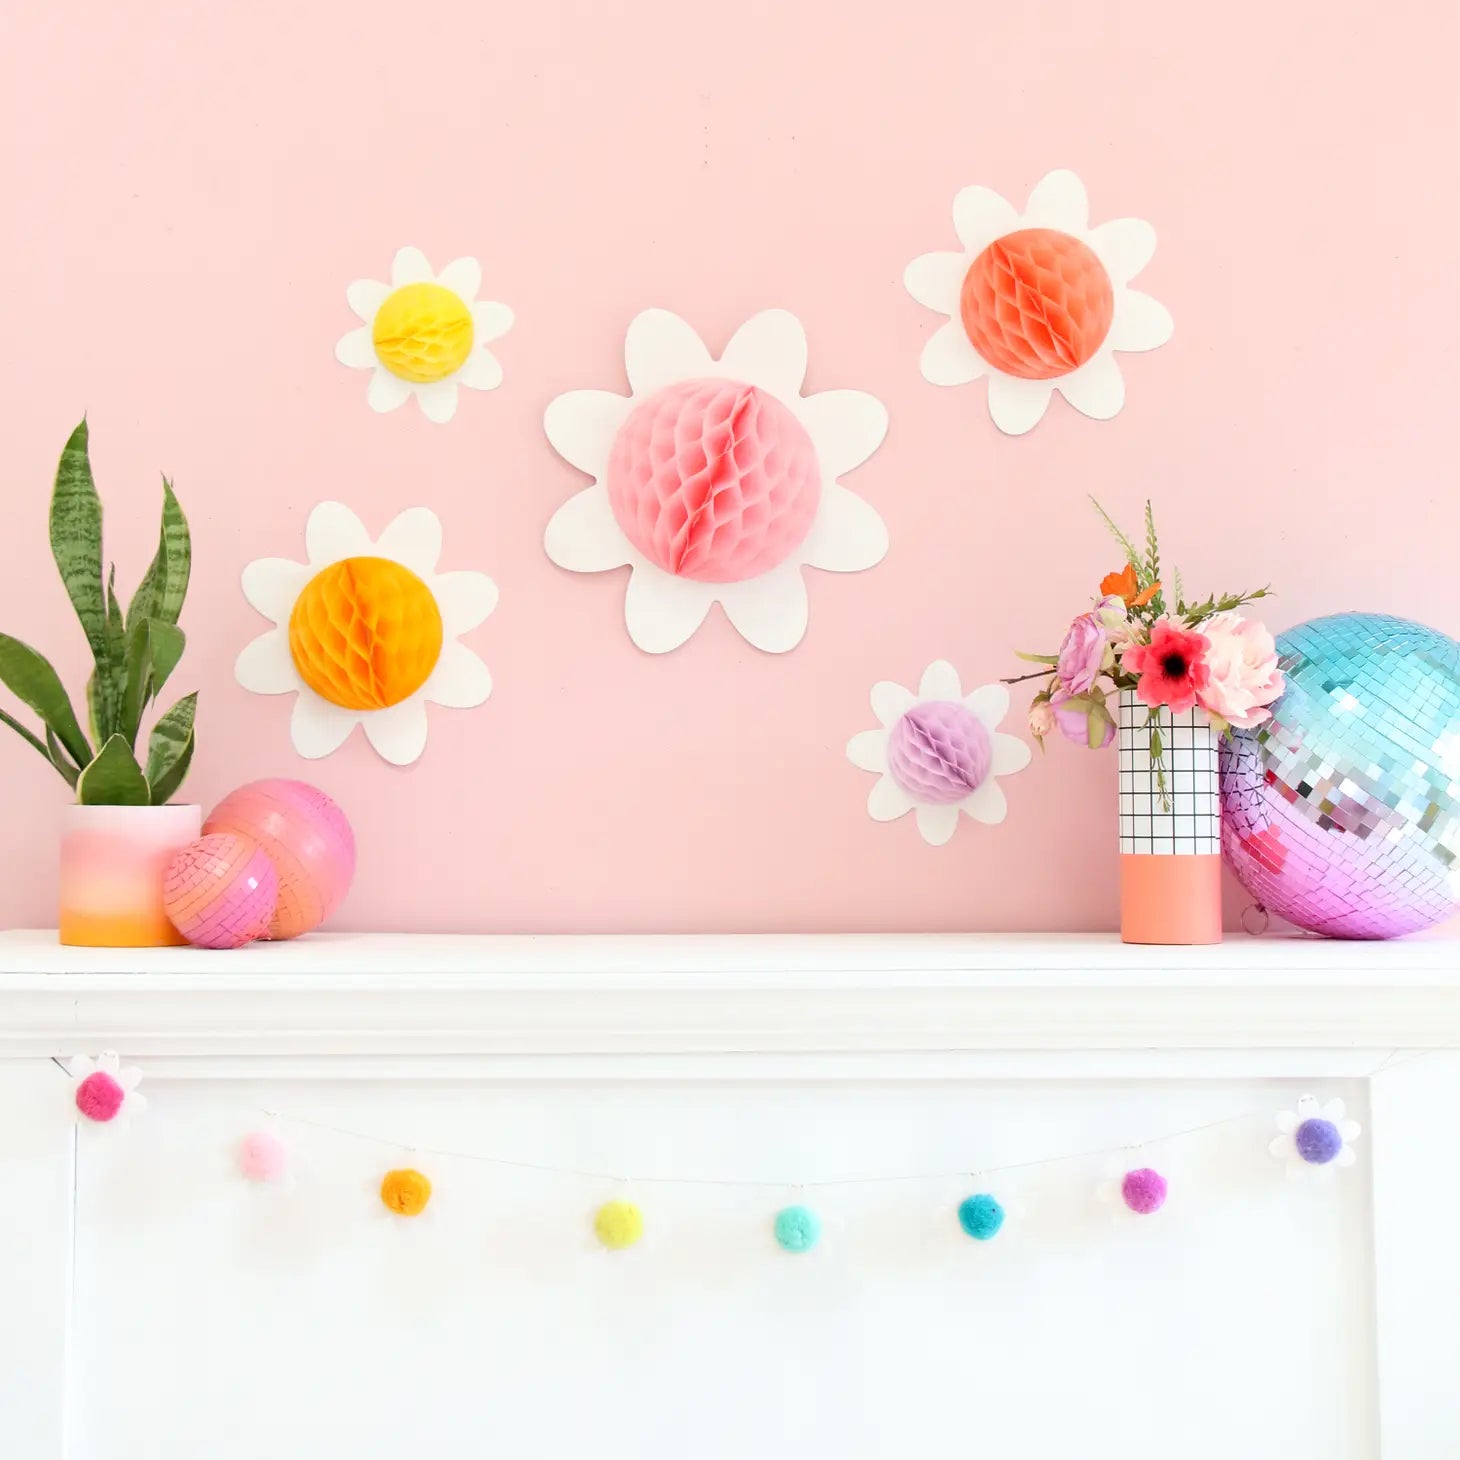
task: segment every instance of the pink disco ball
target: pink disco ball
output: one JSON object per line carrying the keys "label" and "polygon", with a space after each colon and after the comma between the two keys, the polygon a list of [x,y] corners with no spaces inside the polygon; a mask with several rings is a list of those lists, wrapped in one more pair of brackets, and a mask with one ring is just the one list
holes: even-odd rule
{"label": "pink disco ball", "polygon": [[163,904],[170,921],[191,945],[216,949],[235,949],[266,935],[274,915],[279,884],[276,871],[266,852],[251,838],[229,833],[216,833],[187,844],[173,855],[164,874]]}
{"label": "pink disco ball", "polygon": [[337,907],[351,886],[356,864],[355,836],[343,811],[331,797],[304,782],[288,779],[264,779],[247,784],[230,793],[211,813],[204,824],[205,833],[230,832],[252,838],[268,855],[278,875],[278,897],[267,935],[272,940],[290,939],[317,928]]}

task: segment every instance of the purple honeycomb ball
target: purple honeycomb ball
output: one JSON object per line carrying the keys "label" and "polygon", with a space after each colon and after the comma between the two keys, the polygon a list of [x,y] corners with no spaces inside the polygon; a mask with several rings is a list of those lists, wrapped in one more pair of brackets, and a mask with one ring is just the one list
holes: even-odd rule
{"label": "purple honeycomb ball", "polygon": [[1343,1139],[1335,1124],[1328,1120],[1315,1117],[1302,1121],[1295,1133],[1295,1143],[1299,1155],[1304,1162],[1315,1165],[1323,1165],[1332,1161],[1343,1149]]}
{"label": "purple honeycomb ball", "polygon": [[990,734],[978,717],[962,703],[951,701],[925,701],[910,708],[894,725],[889,737],[887,753],[889,771],[894,781],[915,800],[930,804],[952,804],[966,799],[988,776],[992,753]]}
{"label": "purple honeycomb ball", "polygon": [[1141,1168],[1127,1172],[1122,1181],[1121,1194],[1125,1205],[1133,1212],[1144,1215],[1158,1212],[1166,1201],[1168,1190],[1166,1179],[1152,1168]]}

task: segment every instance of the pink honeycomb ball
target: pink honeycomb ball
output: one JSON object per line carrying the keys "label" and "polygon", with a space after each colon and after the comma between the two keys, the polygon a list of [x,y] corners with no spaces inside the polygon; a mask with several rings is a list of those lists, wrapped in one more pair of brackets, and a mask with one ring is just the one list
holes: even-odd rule
{"label": "pink honeycomb ball", "polygon": [[344,812],[330,796],[304,782],[288,779],[269,779],[251,782],[229,794],[210,814],[204,826],[205,833],[231,832],[252,838],[268,855],[279,878],[276,905],[266,936],[274,940],[293,938],[317,928],[340,904],[352,883],[356,862],[355,838]]}
{"label": "pink honeycomb ball", "polygon": [[206,835],[176,851],[164,873],[163,906],[170,920],[187,941],[195,946],[219,949],[236,948],[265,936],[274,913],[278,887],[277,873],[264,850],[249,837],[226,833]]}
{"label": "pink honeycomb ball", "polygon": [[636,550],[668,573],[704,582],[729,583],[757,577],[785,561],[809,533],[820,503],[821,473],[814,446],[804,426],[781,401],[757,387],[728,380],[688,380],[671,385],[648,397],[631,411],[613,442],[608,463],[607,489],[614,516]]}
{"label": "pink honeycomb ball", "polygon": [[963,800],[981,785],[990,771],[992,748],[988,729],[968,707],[955,701],[925,701],[910,708],[894,725],[888,739],[888,769],[894,781],[911,796],[927,804],[952,804]]}

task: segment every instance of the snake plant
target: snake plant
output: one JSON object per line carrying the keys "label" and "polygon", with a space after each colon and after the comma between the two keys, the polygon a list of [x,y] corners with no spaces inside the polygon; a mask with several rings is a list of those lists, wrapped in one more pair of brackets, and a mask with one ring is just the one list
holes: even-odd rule
{"label": "snake plant", "polygon": [[50,661],[19,639],[0,632],[0,681],[40,719],[39,734],[1,708],[0,719],[34,747],[74,790],[80,804],[163,805],[178,791],[194,752],[195,693],[180,698],[155,721],[148,736],[145,765],[135,749],[147,709],[156,700],[183,653],[185,637],[178,623],[190,576],[191,546],[187,521],[165,477],[160,538],[156,553],[124,614],[115,589],[115,565],[102,575],[102,510],[89,462],[87,422],[83,420],[69,437],[58,466],[50,505],[49,528],[53,556],[90,648],[95,667],[85,688],[89,734],[83,730],[71,701]]}

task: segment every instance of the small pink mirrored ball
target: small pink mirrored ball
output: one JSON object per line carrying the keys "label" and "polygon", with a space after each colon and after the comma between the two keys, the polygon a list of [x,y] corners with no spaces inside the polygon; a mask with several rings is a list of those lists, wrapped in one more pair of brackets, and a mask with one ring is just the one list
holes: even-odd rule
{"label": "small pink mirrored ball", "polygon": [[163,905],[170,920],[190,945],[214,949],[235,949],[266,935],[274,916],[279,887],[277,872],[267,853],[253,839],[230,833],[213,833],[188,844],[175,852],[164,874]]}
{"label": "small pink mirrored ball", "polygon": [[261,1130],[248,1133],[240,1141],[237,1153],[237,1162],[240,1173],[248,1180],[260,1183],[272,1183],[283,1179],[288,1167],[288,1150],[282,1139],[270,1131]]}

